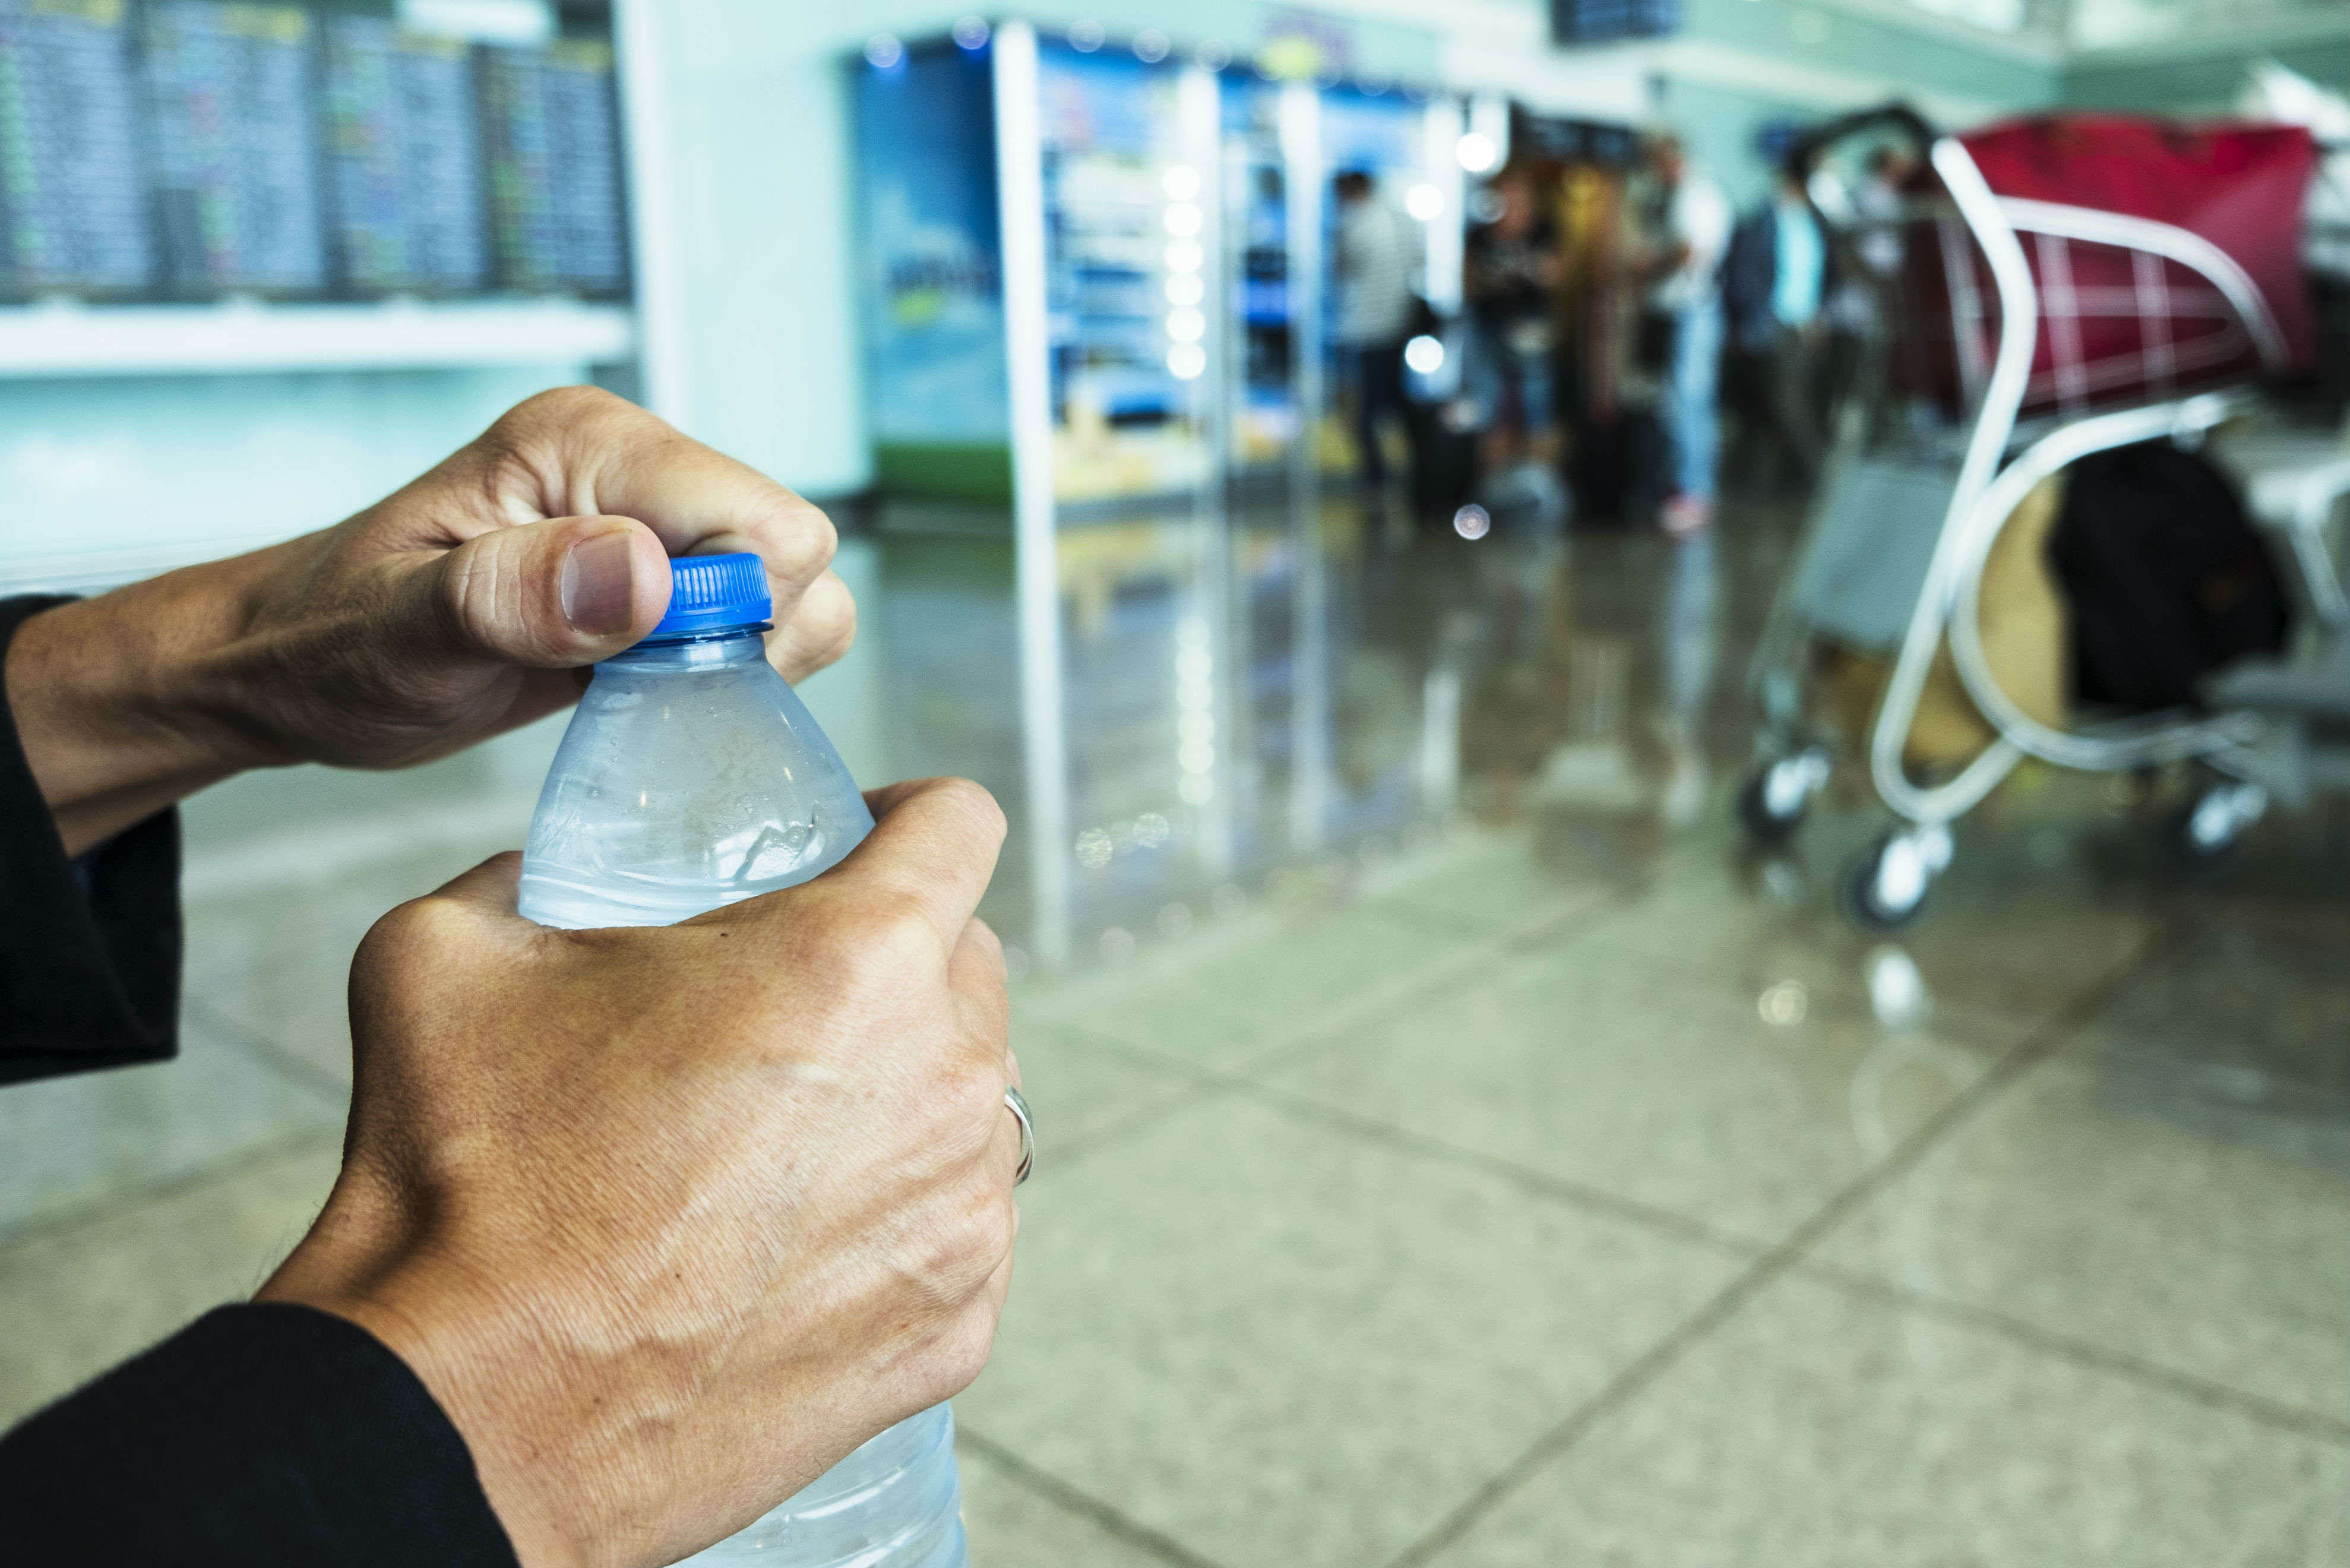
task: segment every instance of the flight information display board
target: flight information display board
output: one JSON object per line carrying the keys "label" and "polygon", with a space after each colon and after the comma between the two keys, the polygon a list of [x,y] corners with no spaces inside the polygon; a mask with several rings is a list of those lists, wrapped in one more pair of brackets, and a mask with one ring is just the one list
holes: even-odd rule
{"label": "flight information display board", "polygon": [[1607,168],[1628,168],[1638,160],[1638,134],[1630,126],[1536,114],[1514,103],[1511,108],[1511,147],[1534,158],[1566,163],[1589,163]]}
{"label": "flight information display board", "polygon": [[153,254],[130,70],[130,26],[123,0],[0,0],[0,295],[18,297],[49,289],[103,294],[141,291],[152,283]]}
{"label": "flight information display board", "polygon": [[494,252],[500,286],[523,291],[570,291],[592,296],[624,294],[629,281],[616,97],[609,45],[587,40],[563,40],[540,49],[497,47],[482,50],[481,86]]}
{"label": "flight information display board", "polygon": [[486,286],[490,270],[489,237],[480,161],[479,109],[470,47],[461,41],[413,34],[381,17],[338,16],[324,20],[323,107],[332,234],[339,279],[352,292],[464,293]]}
{"label": "flight information display board", "polygon": [[1633,37],[1664,36],[1679,30],[1680,24],[1680,0],[1552,0],[1553,38],[1559,44],[1594,43]]}
{"label": "flight information display board", "polygon": [[247,290],[285,295],[316,294],[327,287],[325,226],[313,102],[315,51],[312,14],[296,6],[213,4],[208,0],[152,0],[144,8],[143,75],[151,182],[161,234],[166,287],[182,296]]}

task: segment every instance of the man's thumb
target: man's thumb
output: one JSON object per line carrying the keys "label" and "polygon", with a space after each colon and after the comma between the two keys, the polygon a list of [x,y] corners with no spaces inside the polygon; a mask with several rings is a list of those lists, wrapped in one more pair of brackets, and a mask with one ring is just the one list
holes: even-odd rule
{"label": "man's thumb", "polygon": [[666,554],[652,530],[631,519],[609,515],[562,518],[493,530],[447,553],[432,574],[442,615],[464,649],[478,656],[525,666],[549,668],[576,666],[608,657],[646,636],[666,610],[671,590]]}

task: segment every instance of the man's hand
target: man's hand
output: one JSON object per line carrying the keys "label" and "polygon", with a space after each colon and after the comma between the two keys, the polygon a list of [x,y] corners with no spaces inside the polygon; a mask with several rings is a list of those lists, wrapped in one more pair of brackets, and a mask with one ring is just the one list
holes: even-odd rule
{"label": "man's hand", "polygon": [[666,1563],[742,1528],[883,1428],[962,1389],[985,1362],[1009,1277],[1018,1133],[1002,1094],[1012,1081],[1001,948],[972,912],[994,865],[1003,820],[986,793],[962,781],[928,781],[875,793],[876,830],[842,865],[815,881],[667,928],[573,931],[542,929],[515,914],[516,857],[502,857],[380,921],[359,950],[350,986],[357,1077],[344,1169],[325,1212],[261,1297],[311,1304],[357,1321],[414,1367],[468,1440],[487,1493],[526,1567]]}
{"label": "man's hand", "polygon": [[354,767],[396,767],[443,755],[567,705],[579,690],[577,670],[642,638],[667,607],[667,556],[753,551],[765,558],[777,614],[769,657],[795,680],[839,657],[855,633],[851,597],[829,569],[836,536],[824,513],[755,472],[684,437],[651,414],[592,388],[543,393],[511,410],[473,443],[386,500],[325,531],[40,614],[24,624],[7,652],[4,679],[21,739],[69,852],[77,852],[203,786],[245,768],[313,761]]}

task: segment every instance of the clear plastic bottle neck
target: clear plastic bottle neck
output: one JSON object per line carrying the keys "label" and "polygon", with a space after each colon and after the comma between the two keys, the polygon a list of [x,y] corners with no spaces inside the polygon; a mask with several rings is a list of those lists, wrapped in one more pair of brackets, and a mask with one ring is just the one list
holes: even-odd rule
{"label": "clear plastic bottle neck", "polygon": [[773,623],[764,622],[717,628],[664,639],[649,639],[601,662],[602,666],[639,672],[690,671],[753,664],[764,659],[764,633]]}

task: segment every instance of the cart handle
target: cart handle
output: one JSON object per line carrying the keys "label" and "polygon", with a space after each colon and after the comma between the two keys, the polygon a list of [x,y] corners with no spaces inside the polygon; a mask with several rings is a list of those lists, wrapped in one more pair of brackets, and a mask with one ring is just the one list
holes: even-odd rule
{"label": "cart handle", "polygon": [[1931,147],[1939,135],[1928,120],[1908,102],[1900,100],[1853,112],[1817,126],[1795,140],[1788,151],[1785,167],[1799,168],[1814,159],[1824,149],[1862,132],[1887,126],[1905,132],[1916,141],[1921,153]]}

